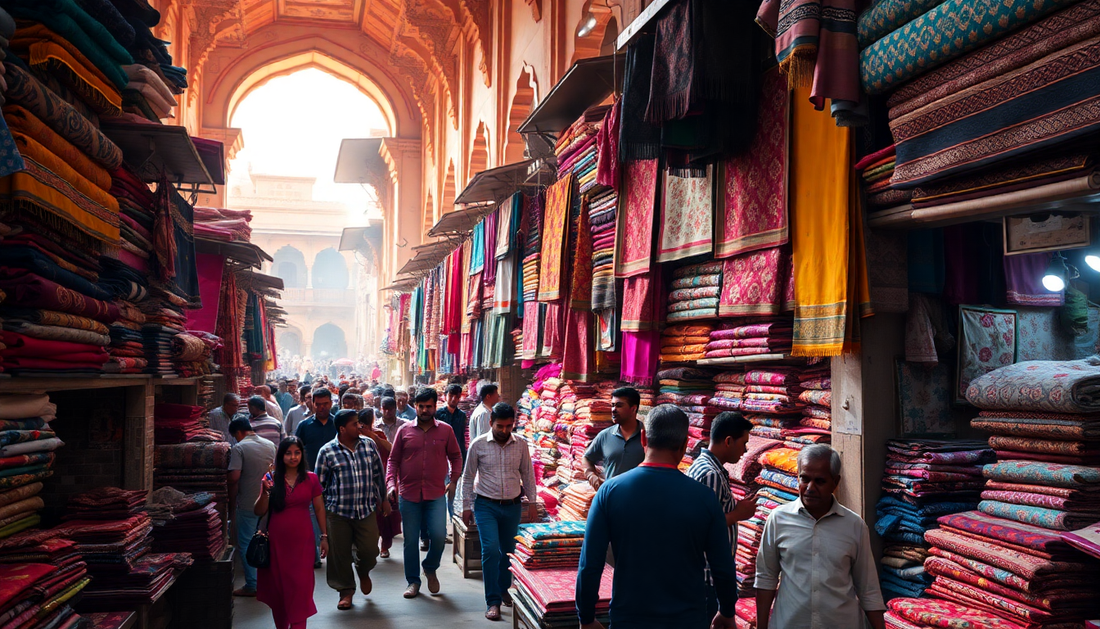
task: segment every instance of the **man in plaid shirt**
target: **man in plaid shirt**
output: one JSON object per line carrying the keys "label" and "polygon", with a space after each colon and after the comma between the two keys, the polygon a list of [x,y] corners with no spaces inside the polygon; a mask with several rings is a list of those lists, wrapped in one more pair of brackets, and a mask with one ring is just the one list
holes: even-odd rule
{"label": "man in plaid shirt", "polygon": [[[749,495],[739,502],[735,501],[730,488],[730,476],[724,465],[737,463],[745,453],[752,426],[739,412],[728,411],[719,414],[712,422],[709,446],[701,450],[700,454],[693,462],[687,473],[689,477],[705,485],[715,492],[726,518],[726,523],[729,528],[731,545],[736,543],[736,523],[751,518],[755,512],[755,496]],[[706,571],[708,614],[712,619],[718,610],[718,599],[708,563]]]}
{"label": "man in plaid shirt", "polygon": [[390,503],[383,499],[385,476],[382,458],[374,442],[360,436],[357,413],[353,410],[340,410],[333,420],[337,430],[337,438],[322,446],[318,454],[315,471],[322,485],[327,517],[330,550],[327,561],[327,584],[341,594],[337,609],[350,610],[356,585],[352,564],[353,560],[352,545],[356,550],[354,556],[355,570],[359,575],[363,595],[370,594],[372,586],[369,574],[377,562],[379,538],[377,508],[385,518],[390,512]]}

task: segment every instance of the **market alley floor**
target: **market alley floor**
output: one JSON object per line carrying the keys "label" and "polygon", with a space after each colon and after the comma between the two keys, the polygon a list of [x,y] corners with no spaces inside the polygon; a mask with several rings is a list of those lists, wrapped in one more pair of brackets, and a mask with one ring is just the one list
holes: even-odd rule
{"label": "market alley floor", "polygon": [[[447,544],[438,574],[441,584],[441,593],[432,597],[425,586],[417,599],[407,600],[401,596],[406,587],[401,554],[403,538],[397,537],[390,559],[378,559],[378,565],[372,572],[373,592],[367,598],[357,591],[351,611],[337,611],[338,594],[326,585],[325,567],[315,570],[315,601],[318,613],[309,619],[308,626],[314,629],[325,629],[341,626],[360,626],[375,629],[401,629],[442,625],[468,627],[511,627],[511,609],[502,608],[502,620],[494,623],[485,619],[484,594],[480,578],[463,579],[459,568],[451,559],[454,546]],[[236,597],[234,604],[233,629],[270,629],[273,625],[270,609],[255,599]],[[235,588],[244,585],[238,563]]]}

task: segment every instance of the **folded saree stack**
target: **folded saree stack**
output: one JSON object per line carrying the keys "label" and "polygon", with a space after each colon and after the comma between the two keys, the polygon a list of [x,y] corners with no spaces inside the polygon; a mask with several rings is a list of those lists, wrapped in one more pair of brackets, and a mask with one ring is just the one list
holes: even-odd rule
{"label": "folded saree stack", "polygon": [[678,407],[687,414],[690,426],[708,434],[713,419],[722,409],[709,403],[715,393],[714,372],[710,370],[686,367],[660,369],[657,374],[659,387],[657,397],[653,400],[654,404],[671,404]]}
{"label": "folded saree stack", "polygon": [[563,132],[556,144],[555,149],[558,176],[562,177],[571,172],[575,176],[580,194],[585,194],[597,186],[597,138],[607,107],[595,107],[586,112],[570,128]]}
{"label": "folded saree stack", "polygon": [[222,208],[195,207],[194,222],[195,236],[210,240],[216,240],[224,242],[251,242],[251,226],[252,214],[250,210],[234,210]]}
{"label": "folded saree stack", "polygon": [[223,528],[223,520],[217,509],[214,494],[207,492],[184,493],[169,486],[155,490],[148,496],[147,510],[153,523],[153,551],[158,553],[177,552],[188,552],[197,560],[216,560],[222,557],[227,547],[227,541]]}
{"label": "folded saree stack", "polygon": [[[514,577],[513,586],[516,602],[516,614],[530,615],[534,627],[546,627],[575,626],[577,622],[575,605],[576,591],[576,568],[554,568],[528,569],[513,557],[510,569]],[[608,625],[613,571],[612,566],[605,566],[600,584],[599,597],[596,607],[596,620]]]}
{"label": "folded saree stack", "polygon": [[691,362],[705,358],[706,354],[705,348],[711,332],[716,325],[712,322],[699,321],[701,322],[683,323],[669,326],[662,331],[660,339],[660,359],[662,363],[678,363]]}
{"label": "folded saree stack", "polygon": [[746,323],[723,321],[710,333],[705,354],[706,358],[721,358],[745,356],[760,356],[774,354],[789,354],[792,346],[793,332],[792,319],[786,318],[778,321],[765,321],[757,323]]}
{"label": "folded saree stack", "polygon": [[[713,261],[678,268],[674,272],[674,278],[670,289],[667,320],[671,322],[711,319],[718,317],[719,296],[721,292],[723,266],[721,262]],[[705,347],[708,341],[703,341]]]}
{"label": "folded saree stack", "polygon": [[154,464],[154,484],[156,488],[170,487],[189,494],[206,493],[212,496],[218,510],[221,514],[223,523],[227,521],[228,481],[229,444],[222,441],[195,441],[191,442],[156,446]]}
{"label": "folded saree stack", "polygon": [[804,369],[799,375],[799,387],[803,390],[798,395],[800,401],[807,405],[802,409],[803,417],[800,421],[800,427],[791,434],[783,436],[790,441],[803,444],[816,443],[829,443],[831,431],[831,379],[829,366]]}
{"label": "folded saree stack", "polygon": [[740,411],[754,426],[751,434],[766,438],[781,441],[790,437],[797,437],[804,433],[808,435],[823,433],[820,429],[808,431],[801,428],[816,428],[804,424],[803,410],[807,405],[798,398],[803,390],[800,385],[800,370],[792,367],[768,367],[742,372],[724,372],[715,376],[715,397],[711,399],[710,404],[724,410]]}
{"label": "folded saree stack", "polygon": [[559,516],[561,521],[572,521],[583,522],[587,520],[588,511],[595,496],[595,492],[587,482],[580,482],[569,485],[564,489],[559,509]]}
{"label": "folded saree stack", "polygon": [[883,494],[876,506],[877,516],[875,529],[885,542],[880,579],[886,598],[903,597],[919,597],[934,579],[923,567],[928,554],[924,533],[935,526],[941,515],[972,510],[977,506],[981,480],[982,464],[993,460],[993,452],[981,441],[943,441],[923,439],[900,439],[888,441],[885,473],[882,486]]}
{"label": "folded saree stack", "polygon": [[535,570],[549,568],[577,568],[584,539],[585,523],[577,521],[556,522],[520,525],[518,533],[515,538],[517,543],[511,560],[529,570]]}
{"label": "folded saree stack", "polygon": [[[913,217],[928,219],[960,217],[1034,200],[1075,196],[1100,188],[1100,179],[1094,167],[1095,143],[1087,139],[1100,129],[1100,117],[1093,104],[1100,92],[1100,3],[1095,0],[1059,0],[1037,4],[1019,0],[998,3],[992,0],[905,3],[896,1],[879,3],[860,18],[861,69],[864,88],[871,94],[888,93],[889,122],[894,144],[856,164],[867,184],[868,201],[873,208],[895,207],[911,201]],[[892,164],[885,153],[896,152]]]}
{"label": "folded saree stack", "polygon": [[[755,463],[747,463],[742,476],[753,470],[759,470],[754,482],[758,490],[756,496],[756,510],[753,517],[738,524],[735,554],[735,564],[740,596],[750,596],[754,591],[755,567],[762,534],[767,519],[776,507],[790,502],[798,498],[797,463],[798,451],[782,447],[779,443],[769,440],[757,441],[754,449],[756,454]],[[751,455],[746,451],[746,457]]]}
{"label": "folded saree stack", "polygon": [[1100,491],[1100,467],[1062,462],[1064,456],[1076,462],[1091,442],[1080,437],[1087,432],[1088,414],[1097,412],[1094,391],[1100,380],[1100,369],[1087,361],[1026,361],[995,370],[973,380],[966,392],[967,400],[984,411],[974,424],[994,431],[989,444],[999,460],[983,465],[984,482],[977,510],[938,517],[938,527],[924,533],[932,556],[925,561],[925,571],[935,577],[925,593],[964,609],[961,615],[991,614],[1017,627],[1048,627],[1081,626],[1095,614],[1096,579],[1100,574],[1100,562],[1070,545],[1061,534],[1096,520],[1096,497]]}
{"label": "folded saree stack", "polygon": [[82,617],[76,614],[73,607],[83,589],[90,583],[87,567],[75,543],[63,535],[62,531],[54,529],[28,531],[0,540],[0,581],[6,585],[0,597],[0,621],[6,627],[60,628],[69,629],[82,626]]}
{"label": "folded saree stack", "polygon": [[50,428],[49,422],[55,419],[56,407],[45,394],[0,395],[0,540],[39,524],[41,520],[39,512],[45,504],[39,495],[43,488],[43,480],[51,476],[56,450],[64,444]]}

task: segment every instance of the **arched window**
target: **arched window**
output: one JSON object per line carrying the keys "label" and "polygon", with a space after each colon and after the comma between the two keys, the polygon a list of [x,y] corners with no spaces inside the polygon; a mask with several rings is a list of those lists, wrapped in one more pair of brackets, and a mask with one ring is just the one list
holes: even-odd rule
{"label": "arched window", "polygon": [[291,330],[282,330],[277,337],[276,345],[280,352],[284,351],[291,356],[301,356],[302,339],[298,332]]}
{"label": "arched window", "polygon": [[329,359],[334,360],[347,357],[347,345],[344,332],[338,325],[327,323],[320,326],[315,330],[312,345],[312,356],[316,359]]}
{"label": "arched window", "polygon": [[312,271],[313,279],[313,289],[347,289],[349,285],[349,271],[344,257],[333,248],[329,247],[318,253],[315,259]]}
{"label": "arched window", "polygon": [[284,281],[285,288],[304,288],[307,283],[307,270],[304,256],[302,252],[296,248],[288,245],[282,247],[274,253],[272,265],[272,273]]}

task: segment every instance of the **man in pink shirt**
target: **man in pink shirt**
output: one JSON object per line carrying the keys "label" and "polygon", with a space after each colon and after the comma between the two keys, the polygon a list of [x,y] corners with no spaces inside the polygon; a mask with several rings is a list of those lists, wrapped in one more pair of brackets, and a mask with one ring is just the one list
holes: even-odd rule
{"label": "man in pink shirt", "polygon": [[[429,538],[429,547],[422,565],[430,593],[437,594],[440,588],[436,572],[439,567],[445,544],[447,512],[446,497],[449,492],[453,492],[462,473],[461,453],[453,430],[447,423],[435,419],[437,394],[434,389],[426,387],[419,390],[414,399],[417,416],[417,422],[404,425],[395,434],[387,472],[387,483],[390,497],[397,495],[400,512],[406,534],[404,541],[404,568],[408,587],[404,594],[405,599],[418,596],[421,585],[420,572],[417,566],[420,552],[417,535],[408,533],[427,529]],[[448,465],[451,483],[447,485]]]}

